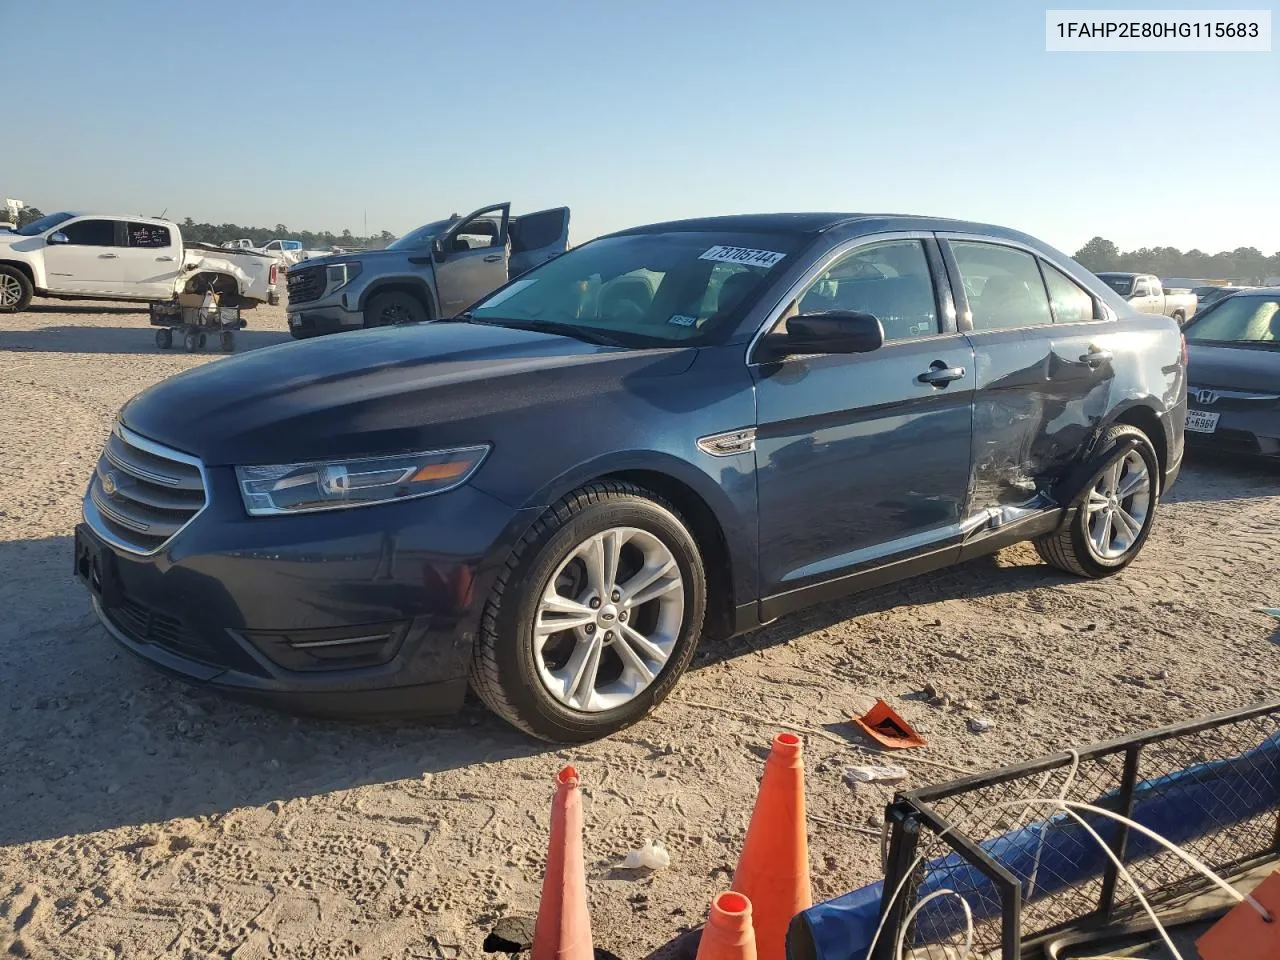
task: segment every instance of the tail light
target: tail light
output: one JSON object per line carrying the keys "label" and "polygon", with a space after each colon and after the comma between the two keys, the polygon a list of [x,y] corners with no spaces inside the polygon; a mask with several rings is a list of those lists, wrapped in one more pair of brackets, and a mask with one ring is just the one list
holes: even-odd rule
{"label": "tail light", "polygon": [[1185,335],[1181,335],[1181,357],[1184,370],[1187,366],[1189,361],[1189,353],[1187,341]]}
{"label": "tail light", "polygon": [[[273,263],[269,269],[269,284],[273,285],[277,284],[279,267],[278,263]],[[1185,351],[1185,341],[1184,343],[1184,353]]]}

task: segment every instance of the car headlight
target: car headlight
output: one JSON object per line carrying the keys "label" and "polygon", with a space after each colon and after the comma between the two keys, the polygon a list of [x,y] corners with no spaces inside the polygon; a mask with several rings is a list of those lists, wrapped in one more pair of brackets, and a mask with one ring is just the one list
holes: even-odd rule
{"label": "car headlight", "polygon": [[253,516],[276,515],[348,508],[416,498],[447,491],[465,483],[478,468],[491,448],[487,444],[453,449],[379,457],[260,466],[237,466],[236,472],[245,508]]}
{"label": "car headlight", "polygon": [[356,260],[335,264],[326,265],[326,296],[335,292],[343,287],[353,280],[361,273],[362,267],[361,263]]}

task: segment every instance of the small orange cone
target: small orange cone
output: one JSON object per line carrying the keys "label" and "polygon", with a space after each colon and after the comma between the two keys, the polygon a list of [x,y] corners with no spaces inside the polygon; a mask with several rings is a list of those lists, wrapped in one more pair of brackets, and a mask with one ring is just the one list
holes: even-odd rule
{"label": "small orange cone", "polygon": [[906,749],[927,746],[927,741],[913,729],[908,722],[882,699],[877,699],[875,705],[864,716],[853,718],[854,724],[879,743],[887,748],[894,749]]}
{"label": "small orange cone", "polygon": [[752,907],[752,921],[760,960],[785,960],[785,939],[789,923],[796,914],[812,905],[808,861],[805,813],[804,775],[801,740],[796,734],[782,733],[775,737],[765,768],[740,860],[731,887],[748,898]]}
{"label": "small orange cone", "polygon": [[532,947],[532,960],[593,960],[593,947],[588,910],[582,837],[583,827],[582,808],[578,774],[572,766],[566,766],[557,775],[557,790],[553,801],[548,856]]}
{"label": "small orange cone", "polygon": [[718,895],[713,901],[708,921],[703,930],[695,960],[757,960],[756,942],[752,924],[752,904],[747,897],[735,891],[728,891]]}

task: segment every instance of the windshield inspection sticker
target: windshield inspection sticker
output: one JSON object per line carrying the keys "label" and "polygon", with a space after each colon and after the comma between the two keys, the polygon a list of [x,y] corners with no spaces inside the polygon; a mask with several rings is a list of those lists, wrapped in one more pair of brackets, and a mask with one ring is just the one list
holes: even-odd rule
{"label": "windshield inspection sticker", "polygon": [[722,245],[718,245],[711,248],[700,255],[699,259],[763,267],[771,267],[785,258],[785,254],[771,251]]}
{"label": "windshield inspection sticker", "polygon": [[671,316],[668,321],[668,325],[675,325],[685,327],[691,327],[695,325],[697,321],[697,317],[693,316],[675,314]]}

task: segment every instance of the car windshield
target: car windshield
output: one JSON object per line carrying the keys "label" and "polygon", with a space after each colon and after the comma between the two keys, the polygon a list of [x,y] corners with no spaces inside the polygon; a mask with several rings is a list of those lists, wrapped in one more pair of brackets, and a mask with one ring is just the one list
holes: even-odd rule
{"label": "car windshield", "polygon": [[605,337],[622,345],[638,347],[717,343],[768,288],[768,281],[800,247],[802,238],[796,235],[692,232],[667,232],[606,237],[570,251],[489,296],[464,316],[475,321],[530,328],[554,326],[569,336],[575,328],[587,337]]}
{"label": "car windshield", "polygon": [[52,228],[58,224],[72,217],[73,213],[63,212],[46,215],[16,230],[17,234],[25,236],[34,236]]}
{"label": "car windshield", "polygon": [[1100,277],[1111,289],[1122,296],[1126,297],[1131,294],[1133,287],[1133,279],[1128,277],[1114,276],[1107,276],[1105,275]]}
{"label": "car windshield", "polygon": [[1273,295],[1265,296],[1236,295],[1222,299],[1210,310],[1196,318],[1184,331],[1188,342],[1265,344],[1280,348],[1280,299]]}
{"label": "car windshield", "polygon": [[399,238],[387,245],[386,249],[415,249],[429,245],[432,240],[444,233],[454,220],[444,220],[426,224]]}

